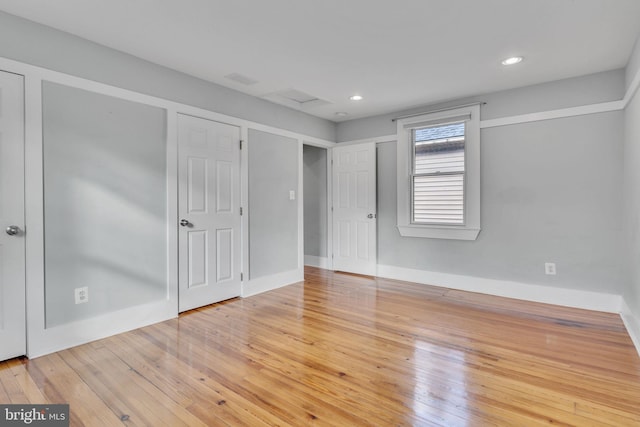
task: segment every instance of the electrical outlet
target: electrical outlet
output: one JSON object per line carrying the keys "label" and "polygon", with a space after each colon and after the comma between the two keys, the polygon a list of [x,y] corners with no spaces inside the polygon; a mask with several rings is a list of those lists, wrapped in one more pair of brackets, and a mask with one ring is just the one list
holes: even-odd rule
{"label": "electrical outlet", "polygon": [[87,303],[89,298],[88,293],[88,287],[82,287],[80,288],[75,288],[75,304]]}
{"label": "electrical outlet", "polygon": [[295,192],[294,190],[290,190],[289,193],[289,200],[295,200]]}
{"label": "electrical outlet", "polygon": [[545,274],[548,275],[556,275],[556,264],[554,263],[548,262],[546,263],[545,264]]}

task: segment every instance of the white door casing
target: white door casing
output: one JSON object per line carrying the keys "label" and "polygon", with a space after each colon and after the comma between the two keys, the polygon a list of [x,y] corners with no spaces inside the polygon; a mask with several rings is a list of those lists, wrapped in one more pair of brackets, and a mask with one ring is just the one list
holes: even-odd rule
{"label": "white door casing", "polygon": [[[26,354],[25,249],[24,173],[24,81],[22,76],[0,71],[0,242],[0,361]],[[12,229],[7,227],[18,227]]]}
{"label": "white door casing", "polygon": [[376,146],[374,142],[361,144],[332,147],[333,217],[333,270],[369,275],[376,275],[377,257],[376,165]]}
{"label": "white door casing", "polygon": [[241,295],[241,219],[239,210],[240,202],[240,129],[235,126],[195,117],[178,114],[178,148],[179,242],[179,312],[181,312]]}

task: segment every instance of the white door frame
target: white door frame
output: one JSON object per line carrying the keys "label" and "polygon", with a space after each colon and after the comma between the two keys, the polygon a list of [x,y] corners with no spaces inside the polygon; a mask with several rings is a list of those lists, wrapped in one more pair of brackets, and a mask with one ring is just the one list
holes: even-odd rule
{"label": "white door frame", "polygon": [[[324,149],[326,152],[326,188],[326,216],[327,220],[325,240],[326,238],[327,253],[326,260],[322,260],[325,264],[323,267],[330,270],[333,268],[332,253],[333,255],[333,226],[332,203],[333,198],[332,177],[332,149],[335,145],[331,146],[316,144],[303,141],[303,149],[305,144],[306,145]],[[304,187],[304,171],[300,174],[303,178],[303,189]],[[301,192],[301,199],[307,196]],[[304,155],[303,156],[302,166],[304,170]],[[303,236],[304,234],[304,221],[303,223]],[[304,251],[304,244],[303,246],[303,253]]]}
{"label": "white door frame", "polygon": [[4,178],[0,183],[2,190],[3,215],[0,227],[0,238],[3,242],[0,269],[0,332],[2,339],[0,350],[0,361],[26,354],[26,308],[25,209],[24,199],[25,195],[24,178],[25,165],[24,150],[24,129],[25,125],[24,112],[24,76],[18,74],[2,71],[0,77],[3,82],[2,101],[2,119],[5,132],[2,142],[4,146],[3,153],[4,164],[0,167]]}

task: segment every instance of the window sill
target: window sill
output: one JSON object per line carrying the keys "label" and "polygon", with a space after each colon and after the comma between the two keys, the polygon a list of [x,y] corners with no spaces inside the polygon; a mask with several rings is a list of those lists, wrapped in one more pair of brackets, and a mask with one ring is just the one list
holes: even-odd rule
{"label": "window sill", "polygon": [[433,226],[397,226],[401,236],[408,237],[433,238],[440,239],[463,240],[467,240],[469,241],[476,240],[481,228],[450,227],[442,226],[443,227]]}

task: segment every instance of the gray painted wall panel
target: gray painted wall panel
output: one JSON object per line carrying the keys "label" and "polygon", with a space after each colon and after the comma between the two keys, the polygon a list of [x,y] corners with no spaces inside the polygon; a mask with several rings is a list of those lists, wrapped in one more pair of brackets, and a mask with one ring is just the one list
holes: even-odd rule
{"label": "gray painted wall panel", "polygon": [[305,145],[303,154],[304,170],[304,254],[314,256],[323,257],[327,257],[327,149]]}
{"label": "gray painted wall panel", "polygon": [[249,199],[249,260],[250,280],[274,274],[293,270],[298,267],[298,200],[289,200],[289,190],[298,190],[298,142],[294,139],[250,129],[248,141]]}
{"label": "gray painted wall panel", "polygon": [[[46,82],[43,86],[44,196],[46,325],[51,327],[166,298],[167,280],[166,155],[165,110]],[[75,305],[74,288],[89,287],[89,303]]]}
{"label": "gray painted wall panel", "polygon": [[0,11],[0,56],[150,95],[244,119],[333,141],[335,137],[335,123],[322,119],[172,70],[69,34]]}
{"label": "gray painted wall panel", "polygon": [[625,112],[624,172],[625,242],[625,248],[627,268],[626,272],[627,284],[623,294],[627,303],[638,319],[640,319],[640,265],[638,261],[640,257],[640,95],[636,94]]}
{"label": "gray painted wall panel", "polygon": [[628,64],[626,68],[626,75],[625,79],[626,83],[626,88],[628,88],[638,72],[640,72],[640,38],[637,39],[635,45],[631,55],[630,56]]}
{"label": "gray painted wall panel", "polygon": [[[622,171],[621,173],[623,112],[594,115],[494,128],[482,131],[481,208],[482,231],[476,241],[460,241],[400,237],[396,227],[396,143],[379,144],[378,162],[379,238],[379,263],[408,268],[618,294],[623,291],[622,238]],[[544,262],[557,262],[558,275],[549,277],[544,274]]]}

